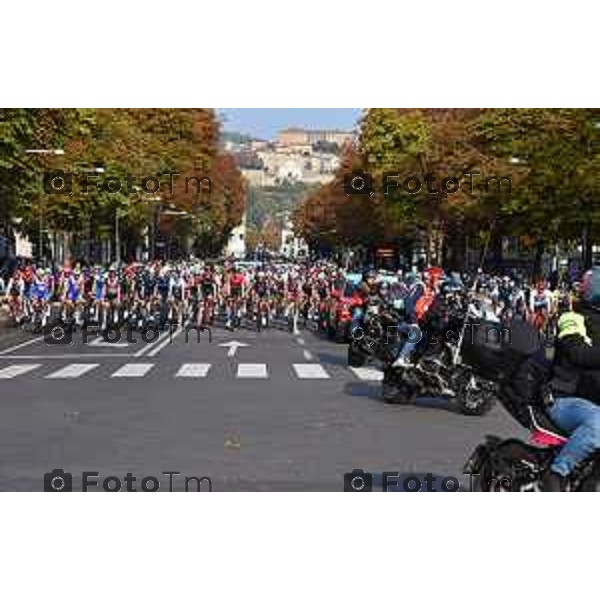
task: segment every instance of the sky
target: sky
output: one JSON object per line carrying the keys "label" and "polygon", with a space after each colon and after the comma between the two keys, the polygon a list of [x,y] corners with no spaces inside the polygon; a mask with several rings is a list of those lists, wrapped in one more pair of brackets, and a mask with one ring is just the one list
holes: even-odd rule
{"label": "sky", "polygon": [[344,108],[340,109],[321,108],[222,108],[217,110],[220,115],[224,130],[248,134],[261,139],[274,139],[279,130],[289,127],[344,129],[353,129],[360,115],[361,109]]}

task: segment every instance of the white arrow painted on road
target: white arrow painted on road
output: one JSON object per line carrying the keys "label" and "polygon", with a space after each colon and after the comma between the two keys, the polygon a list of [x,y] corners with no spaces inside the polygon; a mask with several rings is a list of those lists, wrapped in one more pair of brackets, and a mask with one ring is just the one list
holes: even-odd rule
{"label": "white arrow painted on road", "polygon": [[224,347],[228,347],[229,349],[227,355],[229,357],[234,357],[238,348],[241,347],[246,347],[249,345],[248,344],[240,342],[234,340],[230,342],[219,344],[219,346]]}

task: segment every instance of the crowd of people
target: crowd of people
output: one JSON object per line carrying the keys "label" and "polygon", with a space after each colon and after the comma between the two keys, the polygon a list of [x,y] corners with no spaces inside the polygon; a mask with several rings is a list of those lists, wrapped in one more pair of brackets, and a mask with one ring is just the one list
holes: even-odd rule
{"label": "crowd of people", "polygon": [[104,328],[113,320],[127,320],[133,313],[141,320],[159,307],[163,326],[168,321],[180,326],[189,321],[199,325],[213,321],[217,313],[223,314],[227,328],[237,327],[244,318],[250,318],[261,326],[267,326],[278,316],[285,317],[291,331],[297,331],[300,321],[317,320],[325,307],[330,314],[331,305],[344,297],[351,298],[350,306],[368,304],[372,298],[402,306],[407,322],[416,322],[443,286],[453,285],[470,286],[476,274],[475,291],[489,302],[495,314],[506,321],[515,317],[530,320],[540,332],[555,329],[561,301],[575,290],[564,282],[543,280],[533,281],[518,277],[498,276],[483,273],[443,276],[441,269],[381,271],[369,268],[360,273],[349,272],[333,262],[299,263],[244,263],[243,267],[233,261],[211,262],[196,261],[176,262],[155,261],[148,264],[132,263],[122,266],[84,266],[78,263],[52,269],[37,267],[31,262],[22,265],[0,284],[15,324],[44,327],[55,310],[58,318],[80,325],[91,320]]}
{"label": "crowd of people", "polygon": [[[23,265],[2,282],[3,296],[15,324],[37,330],[53,320],[79,325],[94,324],[101,328],[125,322],[137,327],[193,324],[201,326],[212,324],[217,317],[223,319],[225,327],[235,329],[246,319],[261,329],[281,317],[291,332],[316,320],[326,330],[337,313],[332,307],[343,303],[349,318],[349,333],[362,325],[366,307],[376,304],[402,309],[402,327],[422,322],[424,317],[449,290],[466,289],[486,303],[491,316],[502,322],[520,319],[555,339],[554,367],[551,375],[552,403],[545,403],[545,410],[555,424],[570,435],[570,439],[548,470],[546,489],[560,492],[576,464],[600,448],[600,408],[581,393],[580,382],[585,374],[600,369],[600,349],[592,347],[583,316],[573,309],[573,300],[578,294],[577,285],[560,279],[531,281],[517,276],[500,276],[479,271],[469,274],[446,274],[440,269],[381,271],[369,268],[360,273],[350,273],[333,262],[297,263],[237,263],[233,261],[208,262],[198,261],[174,262],[155,261],[147,264],[131,263],[121,267],[84,266],[80,264],[67,264],[57,270],[37,267],[31,262]],[[409,341],[401,346],[390,368],[410,368],[415,345]]]}

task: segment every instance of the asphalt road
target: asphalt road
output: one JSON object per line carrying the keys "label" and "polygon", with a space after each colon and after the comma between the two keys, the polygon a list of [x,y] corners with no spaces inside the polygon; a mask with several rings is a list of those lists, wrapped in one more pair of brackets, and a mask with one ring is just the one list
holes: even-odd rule
{"label": "asphalt road", "polygon": [[[137,478],[132,487],[139,490],[144,476],[157,477],[162,491],[169,488],[168,470],[182,474],[172,476],[173,490],[183,490],[185,477],[211,477],[213,491],[343,491],[344,474],[357,467],[374,474],[374,488],[378,488],[382,471],[436,475],[436,487],[443,477],[457,477],[465,488],[462,466],[474,447],[486,433],[523,436],[525,432],[498,407],[484,417],[465,417],[450,411],[443,401],[423,401],[417,406],[394,406],[383,404],[376,370],[353,371],[346,365],[344,345],[336,345],[307,330],[296,336],[275,328],[258,333],[248,329],[230,332],[215,326],[211,343],[205,333],[199,340],[164,334],[154,344],[106,344],[92,338],[85,345],[77,332],[71,345],[47,345],[42,338],[6,331],[0,332],[0,490],[42,491],[45,473],[57,468],[73,474],[73,490],[82,489],[82,471],[98,472],[98,488],[111,475],[123,480],[128,471]],[[220,345],[233,341],[246,345],[235,348]]]}

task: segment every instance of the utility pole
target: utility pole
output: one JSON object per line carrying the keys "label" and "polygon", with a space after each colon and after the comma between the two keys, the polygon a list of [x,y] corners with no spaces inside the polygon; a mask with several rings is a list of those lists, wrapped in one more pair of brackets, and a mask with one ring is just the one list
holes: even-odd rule
{"label": "utility pole", "polygon": [[117,269],[120,265],[121,260],[120,251],[120,243],[119,220],[119,208],[117,208],[115,214],[115,257]]}

